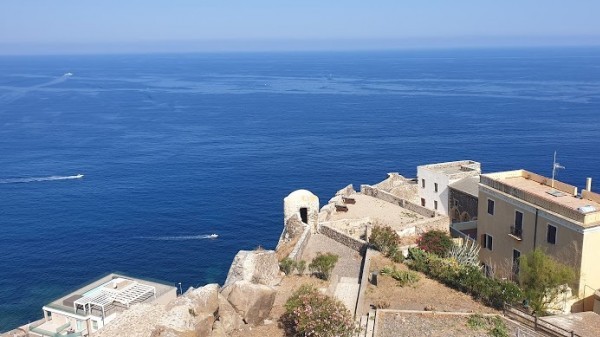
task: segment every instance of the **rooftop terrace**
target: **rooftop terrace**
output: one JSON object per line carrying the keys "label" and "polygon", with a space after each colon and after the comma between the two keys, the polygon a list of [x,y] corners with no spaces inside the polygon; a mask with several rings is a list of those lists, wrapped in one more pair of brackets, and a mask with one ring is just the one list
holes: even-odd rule
{"label": "rooftop terrace", "polygon": [[413,223],[426,218],[419,214],[394,204],[373,197],[357,193],[350,196],[356,203],[349,206],[347,212],[337,212],[332,215],[330,221],[336,221],[348,219],[355,219],[370,218],[397,229],[402,228],[409,224]]}
{"label": "rooftop terrace", "polygon": [[135,278],[119,274],[112,273],[103,277],[48,304],[46,307],[81,316],[94,315],[92,316],[102,317],[111,313],[122,310],[128,307],[132,304],[149,301],[162,295],[175,288],[175,287],[163,283]]}
{"label": "rooftop terrace", "polygon": [[475,174],[479,174],[481,171],[481,167],[480,163],[475,161],[469,160],[461,160],[463,161],[458,161],[439,163],[419,166],[420,169],[425,169],[433,171],[444,174],[448,176],[452,179],[456,179],[467,176]]}
{"label": "rooftop terrace", "polygon": [[512,196],[540,207],[561,216],[574,220],[584,227],[594,226],[600,224],[600,194],[584,190],[580,196],[577,192],[577,187],[555,180],[524,170],[515,170],[481,175],[481,184],[508,194]]}

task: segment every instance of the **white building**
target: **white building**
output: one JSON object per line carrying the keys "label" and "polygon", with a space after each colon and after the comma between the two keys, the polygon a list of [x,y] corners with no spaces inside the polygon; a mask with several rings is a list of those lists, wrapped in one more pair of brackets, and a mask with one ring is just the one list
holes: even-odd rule
{"label": "white building", "polygon": [[97,331],[113,320],[132,305],[138,303],[167,303],[177,297],[177,290],[174,286],[153,281],[149,281],[113,273],[99,279],[44,306],[43,309],[44,319],[29,325],[29,335],[36,336],[65,336],[69,337],[86,336],[91,336]]}
{"label": "white building", "polygon": [[470,160],[464,160],[462,161],[448,162],[435,164],[423,165],[417,167],[418,187],[418,193],[420,200],[421,206],[434,210],[443,215],[449,215],[450,208],[449,203],[449,185],[462,179],[481,175],[480,163]]}

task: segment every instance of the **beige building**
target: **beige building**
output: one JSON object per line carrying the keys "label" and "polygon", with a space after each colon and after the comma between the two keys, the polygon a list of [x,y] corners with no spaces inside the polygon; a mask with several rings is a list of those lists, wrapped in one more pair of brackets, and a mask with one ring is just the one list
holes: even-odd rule
{"label": "beige building", "polygon": [[93,336],[95,332],[101,329],[134,304],[139,303],[167,303],[177,297],[177,290],[174,286],[158,282],[139,279],[113,273],[103,277],[44,306],[43,309],[44,319],[29,325],[28,329],[31,336],[65,336],[69,337],[88,336]]}
{"label": "beige building", "polygon": [[[478,220],[477,224],[478,240],[481,246],[480,259],[496,277],[505,277],[513,279],[518,275],[518,257],[539,247],[558,260],[573,267],[577,271],[578,278],[573,293],[581,298],[591,297],[596,289],[600,289],[600,268],[597,263],[600,256],[600,195],[591,192],[591,181],[588,181],[586,189],[579,195],[576,187],[523,170],[480,175]],[[592,305],[586,308],[580,307],[578,311],[592,309]]]}

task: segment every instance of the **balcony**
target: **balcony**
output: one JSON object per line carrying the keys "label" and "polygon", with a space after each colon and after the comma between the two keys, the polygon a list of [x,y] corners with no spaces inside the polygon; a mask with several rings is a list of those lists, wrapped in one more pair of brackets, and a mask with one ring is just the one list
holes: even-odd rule
{"label": "balcony", "polygon": [[510,236],[519,241],[522,241],[522,227],[520,226],[511,226],[509,236]]}

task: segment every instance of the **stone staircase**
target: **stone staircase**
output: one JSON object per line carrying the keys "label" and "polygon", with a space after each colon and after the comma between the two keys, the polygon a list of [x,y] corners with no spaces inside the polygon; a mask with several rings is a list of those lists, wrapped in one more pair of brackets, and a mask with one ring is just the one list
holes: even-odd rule
{"label": "stone staircase", "polygon": [[368,314],[364,315],[360,317],[359,326],[360,330],[354,337],[374,337],[374,333],[376,313],[376,309],[370,309]]}
{"label": "stone staircase", "polygon": [[350,312],[354,315],[355,313],[358,296],[359,287],[358,278],[346,277],[341,277],[338,282],[336,286],[334,296],[343,303]]}

